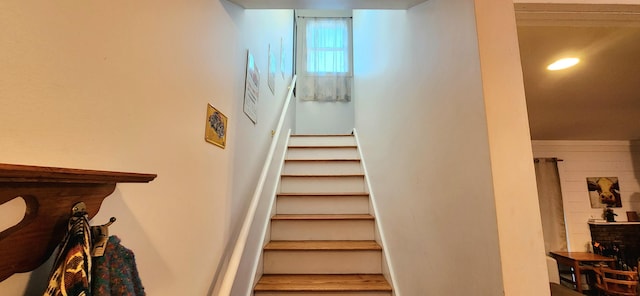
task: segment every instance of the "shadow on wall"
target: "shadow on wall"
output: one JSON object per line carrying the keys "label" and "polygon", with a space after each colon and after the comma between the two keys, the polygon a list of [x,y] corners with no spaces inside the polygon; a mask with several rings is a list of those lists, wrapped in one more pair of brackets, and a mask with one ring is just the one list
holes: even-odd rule
{"label": "shadow on wall", "polygon": [[630,195],[630,210],[633,211],[640,212],[640,192],[635,192]]}
{"label": "shadow on wall", "polygon": [[[636,180],[640,180],[640,140],[630,141],[630,149],[631,153],[632,165],[634,171],[634,175]],[[631,206],[630,210],[633,211],[640,212],[640,192],[633,192],[630,197],[630,206]]]}
{"label": "shadow on wall", "polygon": [[55,256],[57,253],[57,248],[54,253],[46,262],[36,269],[31,272],[27,286],[25,292],[24,296],[37,295],[42,295],[48,285],[48,278],[53,266],[55,260]]}

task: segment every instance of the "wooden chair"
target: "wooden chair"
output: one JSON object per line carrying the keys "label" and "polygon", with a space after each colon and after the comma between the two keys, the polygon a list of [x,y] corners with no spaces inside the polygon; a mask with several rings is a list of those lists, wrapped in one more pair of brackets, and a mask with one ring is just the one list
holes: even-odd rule
{"label": "wooden chair", "polygon": [[596,286],[604,295],[619,296],[637,296],[638,278],[638,271],[628,271],[616,270],[605,267],[594,268],[596,276]]}

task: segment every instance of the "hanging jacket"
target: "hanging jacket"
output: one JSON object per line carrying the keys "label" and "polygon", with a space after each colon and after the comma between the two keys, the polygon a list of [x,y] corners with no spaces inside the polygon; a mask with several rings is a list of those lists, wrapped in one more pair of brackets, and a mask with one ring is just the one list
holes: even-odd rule
{"label": "hanging jacket", "polygon": [[133,252],[120,244],[120,239],[115,236],[110,236],[103,256],[94,258],[92,276],[92,296],[142,296],[146,295],[138,273]]}

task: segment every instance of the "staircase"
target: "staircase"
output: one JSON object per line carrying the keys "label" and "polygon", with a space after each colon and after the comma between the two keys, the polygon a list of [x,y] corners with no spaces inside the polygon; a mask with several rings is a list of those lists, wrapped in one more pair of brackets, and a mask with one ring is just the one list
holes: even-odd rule
{"label": "staircase", "polygon": [[375,240],[375,218],[370,214],[369,197],[355,139],[352,135],[322,136],[291,136],[288,148],[276,202],[276,213],[271,220],[270,242],[265,245],[263,252],[263,275],[254,288],[255,296],[295,296],[302,295],[351,296],[390,296],[392,288],[382,274],[382,248]]}

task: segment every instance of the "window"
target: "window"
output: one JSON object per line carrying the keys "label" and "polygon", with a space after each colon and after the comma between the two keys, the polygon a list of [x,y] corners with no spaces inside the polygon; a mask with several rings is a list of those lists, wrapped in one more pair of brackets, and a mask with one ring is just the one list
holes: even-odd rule
{"label": "window", "polygon": [[330,12],[306,11],[301,13],[297,11],[296,22],[296,73],[298,77],[296,92],[298,98],[304,100],[333,101],[351,101],[352,70],[352,20],[349,12]]}
{"label": "window", "polygon": [[350,73],[349,60],[350,45],[349,38],[349,31],[348,20],[343,18],[313,18],[306,21],[306,72],[311,73]]}

